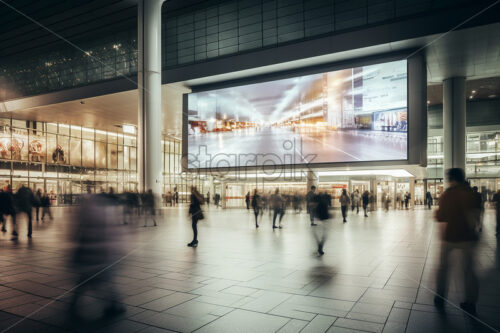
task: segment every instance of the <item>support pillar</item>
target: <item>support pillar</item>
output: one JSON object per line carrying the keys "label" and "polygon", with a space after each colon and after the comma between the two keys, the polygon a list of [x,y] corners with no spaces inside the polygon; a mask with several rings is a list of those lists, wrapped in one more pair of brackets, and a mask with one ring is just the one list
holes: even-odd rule
{"label": "support pillar", "polygon": [[[450,78],[443,81],[443,150],[444,156],[443,171],[453,168],[462,168],[465,172],[465,162],[466,158],[465,154],[466,146],[466,102],[465,77],[458,77],[456,78]],[[442,178],[446,181],[445,173]]]}
{"label": "support pillar", "polygon": [[226,209],[226,188],[227,184],[225,180],[223,179],[221,179],[221,207],[222,209]]}
{"label": "support pillar", "polygon": [[138,7],[138,97],[139,102],[138,109],[138,163],[139,191],[152,190],[157,200],[161,199],[162,187],[162,158],[161,141],[162,119],[161,86],[161,9],[163,0],[138,0]]}
{"label": "support pillar", "polygon": [[317,188],[318,182],[318,177],[317,173],[311,170],[308,170],[307,173],[307,189],[305,190],[309,191],[311,188],[311,186],[316,186]]}

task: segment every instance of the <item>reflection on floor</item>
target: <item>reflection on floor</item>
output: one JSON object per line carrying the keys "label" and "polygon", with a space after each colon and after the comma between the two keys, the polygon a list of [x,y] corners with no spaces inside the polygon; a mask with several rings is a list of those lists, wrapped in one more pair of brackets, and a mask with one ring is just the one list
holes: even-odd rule
{"label": "reflection on floor", "polygon": [[[473,322],[453,306],[447,306],[447,315],[440,315],[432,304],[439,245],[439,226],[432,221],[432,212],[421,209],[406,211],[376,212],[366,219],[361,215],[351,214],[346,225],[342,224],[338,212],[331,224],[324,257],[314,255],[314,245],[307,216],[290,212],[284,217],[283,229],[272,230],[267,212],[258,230],[254,228],[253,215],[247,210],[228,210],[223,212],[211,207],[200,225],[199,247],[195,249],[185,246],[192,236],[186,208],[167,208],[158,227],[122,226],[137,231],[128,244],[128,256],[119,264],[116,279],[99,286],[103,289],[112,282],[120,291],[128,312],[110,319],[99,320],[102,290],[92,290],[84,298],[84,314],[94,326],[86,331],[141,332],[346,332],[358,331],[379,332],[489,332],[488,326],[500,329],[500,277],[493,211],[488,211],[477,260],[481,281],[481,291],[478,313],[484,324]],[[75,273],[67,265],[72,247],[66,236],[71,220],[68,209],[55,209],[56,221],[35,226],[33,239],[29,242],[22,227],[18,243],[10,242],[8,233],[0,237],[0,330],[12,327],[11,331],[34,332],[62,331],[76,328],[66,314],[71,291],[75,284]],[[461,300],[461,277],[456,266],[450,289],[450,301],[457,305]],[[25,315],[30,315],[28,319],[19,322]]]}

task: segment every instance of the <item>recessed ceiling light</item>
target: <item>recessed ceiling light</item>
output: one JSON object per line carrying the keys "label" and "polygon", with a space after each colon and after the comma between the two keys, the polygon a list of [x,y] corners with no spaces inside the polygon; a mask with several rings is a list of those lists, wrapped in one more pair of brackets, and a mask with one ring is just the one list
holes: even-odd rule
{"label": "recessed ceiling light", "polygon": [[469,95],[469,99],[473,99],[473,98],[472,94],[470,97]]}
{"label": "recessed ceiling light", "polygon": [[476,90],[472,90],[471,93],[474,94],[476,93]]}
{"label": "recessed ceiling light", "polygon": [[490,98],[494,98],[498,96],[495,94],[490,95],[488,97]]}

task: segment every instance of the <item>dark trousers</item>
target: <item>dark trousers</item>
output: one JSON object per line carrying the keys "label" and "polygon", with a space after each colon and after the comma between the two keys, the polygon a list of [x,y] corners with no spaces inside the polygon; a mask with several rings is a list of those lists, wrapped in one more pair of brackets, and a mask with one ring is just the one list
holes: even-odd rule
{"label": "dark trousers", "polygon": [[40,206],[36,206],[35,208],[36,216],[36,221],[40,220],[39,219],[39,212]]}
{"label": "dark trousers", "polygon": [[199,220],[197,216],[192,216],[192,220],[193,238],[193,242],[195,242],[197,241],[197,237],[198,233],[197,226],[198,220]]}
{"label": "dark trousers", "polygon": [[282,216],[283,218],[284,213],[283,209],[277,208],[274,209],[273,220],[273,226],[275,226],[276,219],[279,214],[279,222],[277,223],[281,224]]}
{"label": "dark trousers", "polygon": [[347,211],[347,206],[341,206],[341,210],[343,219],[343,221],[346,221]]}
{"label": "dark trousers", "polygon": [[258,216],[260,212],[260,209],[256,208],[258,209],[254,209],[255,220],[255,224],[258,225]]}
{"label": "dark trousers", "polygon": [[31,236],[32,234],[32,214],[31,209],[28,211],[21,211],[17,214],[12,215],[13,227],[15,231],[16,229],[16,220],[20,213],[26,213],[26,214],[28,218],[28,236]]}

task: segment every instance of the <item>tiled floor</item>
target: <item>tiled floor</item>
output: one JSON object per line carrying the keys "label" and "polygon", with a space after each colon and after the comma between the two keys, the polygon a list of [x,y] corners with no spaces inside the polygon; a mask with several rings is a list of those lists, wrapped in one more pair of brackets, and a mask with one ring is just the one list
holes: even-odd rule
{"label": "tiled floor", "polygon": [[[306,214],[287,213],[284,218],[283,229],[272,230],[267,212],[258,230],[254,228],[253,215],[245,210],[207,210],[206,219],[200,222],[199,248],[186,248],[192,233],[185,208],[167,208],[158,227],[120,226],[124,258],[117,266],[116,276],[85,295],[82,309],[87,322],[76,325],[67,314],[68,304],[77,276],[68,263],[73,248],[69,234],[72,218],[70,209],[55,209],[56,221],[35,226],[33,240],[28,240],[23,229],[18,243],[11,242],[8,234],[0,235],[0,331],[19,332],[56,332],[69,330],[119,332],[260,332],[491,332],[500,329],[500,256],[494,231],[494,211],[487,211],[482,238],[477,250],[477,265],[481,280],[481,290],[478,312],[481,323],[471,320],[453,305],[448,306],[446,315],[438,313],[432,304],[439,245],[439,225],[433,222],[432,213],[426,210],[377,212],[366,218],[352,213],[345,225],[340,222],[339,213],[329,224],[328,238],[323,258],[316,255],[311,229]],[[127,309],[125,314],[112,318],[101,319],[105,292],[112,284],[116,286]],[[460,264],[454,267],[450,289],[450,301],[457,305],[462,299]]]}

